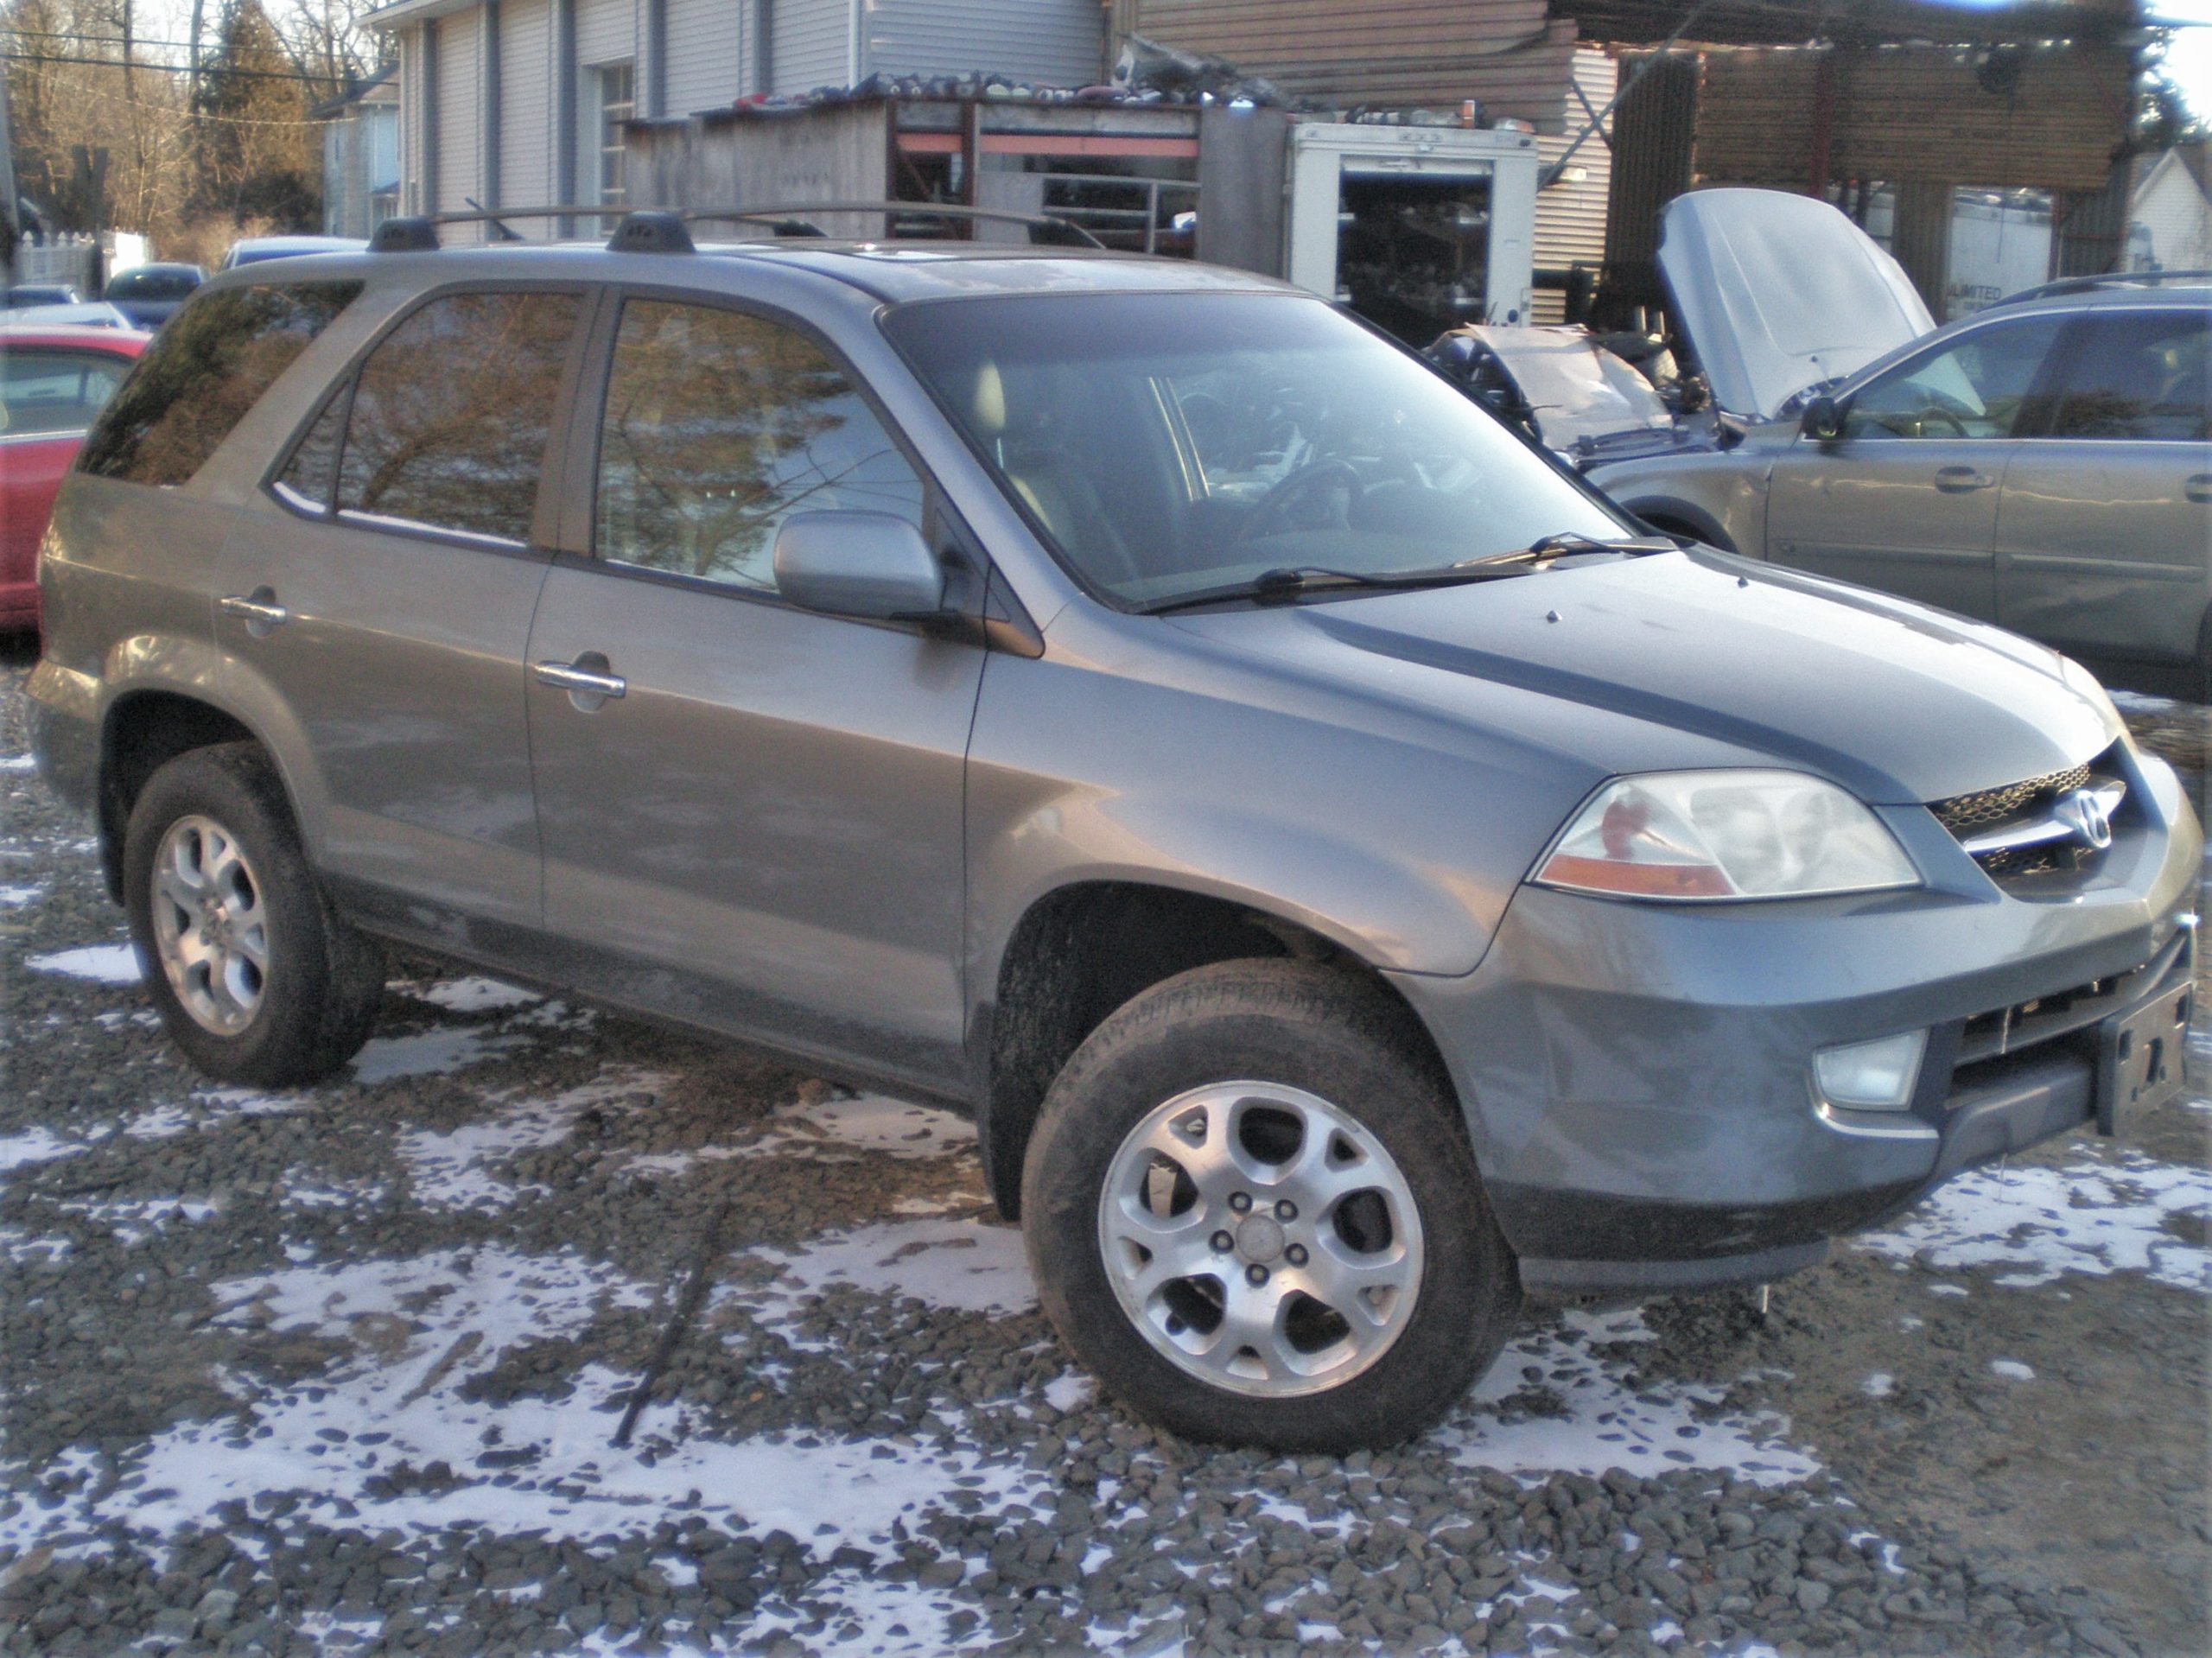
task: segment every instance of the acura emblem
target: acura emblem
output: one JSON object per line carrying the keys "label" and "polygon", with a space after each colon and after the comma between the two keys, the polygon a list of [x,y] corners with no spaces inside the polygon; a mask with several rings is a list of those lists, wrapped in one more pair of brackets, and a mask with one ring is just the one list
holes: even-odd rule
{"label": "acura emblem", "polygon": [[2075,837],[2094,851],[2108,848],[2113,837],[2108,810],[2098,792],[2083,787],[2062,797],[2052,808],[2055,818],[2069,829]]}

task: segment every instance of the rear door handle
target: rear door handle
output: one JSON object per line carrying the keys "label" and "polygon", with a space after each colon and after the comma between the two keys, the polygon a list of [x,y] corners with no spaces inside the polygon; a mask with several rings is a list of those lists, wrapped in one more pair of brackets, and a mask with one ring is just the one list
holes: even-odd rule
{"label": "rear door handle", "polygon": [[257,637],[264,637],[289,620],[289,610],[278,602],[272,588],[264,586],[256,588],[250,595],[228,595],[218,599],[218,607],[224,613],[241,618],[246,622],[249,632]]}
{"label": "rear door handle", "polygon": [[1935,476],[1935,486],[1941,492],[1962,493],[1990,487],[1996,482],[1993,478],[1970,467],[1955,466],[1940,468]]}
{"label": "rear door handle", "polygon": [[2183,491],[2186,499],[2192,503],[2201,505],[2212,504],[2212,473],[2199,473],[2190,476],[2184,482]]}
{"label": "rear door handle", "polygon": [[573,664],[550,660],[537,662],[531,666],[534,677],[541,683],[569,691],[580,707],[597,707],[596,699],[621,699],[626,693],[626,680],[603,669],[606,659],[594,651],[581,655]]}

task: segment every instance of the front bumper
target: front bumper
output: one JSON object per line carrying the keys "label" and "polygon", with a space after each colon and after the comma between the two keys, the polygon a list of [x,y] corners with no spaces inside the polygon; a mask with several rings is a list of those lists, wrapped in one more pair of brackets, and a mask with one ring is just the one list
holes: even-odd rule
{"label": "front bumper", "polygon": [[[1969,863],[1925,810],[1885,812],[1923,868],[1957,869],[1955,876],[1905,893],[1699,908],[1618,902],[1529,886],[1516,895],[1481,967],[1460,980],[1401,975],[1396,981],[1434,1035],[1460,1092],[1489,1195],[1532,1294],[1629,1296],[1772,1279],[1821,1260],[1832,1237],[1892,1216],[1958,1171],[2094,1121],[2099,1027],[2190,982],[2202,837],[2171,770],[2149,760],[2138,770],[2136,818],[2090,874],[2066,891],[2003,891]],[[1905,1113],[1840,1112],[1823,1105],[1809,1077],[1816,1049],[1916,1029],[1930,1032],[1914,1100]]]}

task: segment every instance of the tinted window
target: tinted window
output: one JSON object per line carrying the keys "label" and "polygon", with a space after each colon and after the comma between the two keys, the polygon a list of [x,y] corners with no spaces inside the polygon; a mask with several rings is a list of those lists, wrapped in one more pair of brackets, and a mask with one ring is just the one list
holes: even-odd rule
{"label": "tinted window", "polygon": [[576,295],[539,293],[463,293],[440,297],[416,310],[377,346],[363,365],[355,391],[339,466],[339,509],[517,543],[526,543],[560,384],[581,305]]}
{"label": "tinted window", "polygon": [[188,270],[139,270],[123,273],[108,282],[105,295],[110,299],[161,300],[183,299],[190,295],[203,280],[195,273]]}
{"label": "tinted window", "polygon": [[788,327],[733,311],[658,302],[631,302],[624,308],[603,417],[597,510],[597,549],[603,558],[752,587],[772,588],[773,537],[785,518],[796,511],[840,509],[894,513],[920,526],[924,505],[921,482],[849,380],[814,343]]}
{"label": "tinted window", "polygon": [[0,437],[84,430],[130,371],[131,359],[111,353],[15,348],[0,351]]}
{"label": "tinted window", "polygon": [[296,506],[326,513],[330,509],[341,427],[346,409],[347,387],[342,385],[332,397],[298,445],[276,480],[277,490]]}
{"label": "tinted window", "polygon": [[145,484],[175,485],[188,480],[280,374],[360,291],[361,283],[348,282],[232,289],[197,296],[172,320],[141,359],[137,372],[113,398],[83,452],[80,466],[88,472]]}
{"label": "tinted window", "polygon": [[1946,347],[1905,363],[1868,383],[1852,398],[1844,435],[1857,438],[2003,438],[2010,435],[2061,325],[2056,317],[2040,316],[1986,326],[1966,333]]}
{"label": "tinted window", "polygon": [[2081,321],[2050,431],[2063,437],[2204,441],[2212,433],[2212,318],[2202,313],[2148,311],[2094,314]]}
{"label": "tinted window", "polygon": [[909,305],[889,313],[884,327],[1032,519],[1087,580],[1127,601],[1148,604],[1250,581],[1271,569],[1310,566],[1381,575],[1520,549],[1554,532],[1619,537],[1627,527],[1446,379],[1316,299],[1300,296],[1173,294],[965,299]]}

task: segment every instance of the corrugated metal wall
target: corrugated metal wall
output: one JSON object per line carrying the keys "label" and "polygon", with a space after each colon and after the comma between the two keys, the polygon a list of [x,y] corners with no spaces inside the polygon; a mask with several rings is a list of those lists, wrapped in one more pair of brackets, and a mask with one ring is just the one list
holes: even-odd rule
{"label": "corrugated metal wall", "polygon": [[1835,56],[1834,117],[1827,176],[1895,181],[1935,176],[1976,185],[2094,190],[2106,182],[2110,156],[2125,136],[2132,71],[2123,51],[2076,46],[2025,53],[2016,85],[2004,95],[1984,90],[1970,53],[1942,48],[1715,49],[1707,53],[1697,135],[1696,167],[1701,181],[1804,189],[1812,173],[1815,86],[1822,54]]}
{"label": "corrugated metal wall", "polygon": [[667,0],[665,59],[667,86],[661,106],[671,117],[727,106],[749,90],[753,8],[749,0]]}
{"label": "corrugated metal wall", "polygon": [[[1533,262],[1539,270],[1569,269],[1577,264],[1587,266],[1594,278],[1605,258],[1607,202],[1613,170],[1612,148],[1605,139],[1612,121],[1609,115],[1605,128],[1586,139],[1567,162],[1568,170],[1582,173],[1537,192]],[[1576,50],[1571,64],[1574,79],[1592,109],[1603,111],[1616,92],[1616,61],[1599,49]],[[1537,149],[1546,168],[1564,157],[1573,139],[1590,121],[1590,114],[1577,99],[1573,105],[1577,118],[1565,135],[1538,135]],[[1562,321],[1566,296],[1560,290],[1539,289],[1533,297],[1531,321],[1543,325]]]}
{"label": "corrugated metal wall", "polygon": [[848,85],[850,66],[849,51],[853,25],[854,0],[777,0],[772,16],[772,72],[775,91],[798,92],[820,86]]}
{"label": "corrugated metal wall", "polygon": [[[552,10],[550,0],[502,0],[500,13],[500,85],[499,200],[506,206],[549,204],[554,199],[552,118],[554,61],[552,39]],[[542,221],[525,221],[513,226],[523,234],[549,234],[551,227]]]}
{"label": "corrugated metal wall", "polygon": [[1080,86],[1094,83],[1101,73],[1103,15],[1097,0],[874,0],[864,10],[861,73],[933,75],[995,70],[1014,79],[1060,86]]}
{"label": "corrugated metal wall", "polygon": [[1247,72],[1267,75],[1287,89],[1328,103],[1446,106],[1478,97],[1493,113],[1532,120],[1545,133],[1569,125],[1571,98],[1566,86],[1577,32],[1571,19],[1550,19],[1546,0],[1131,0],[1115,8],[1128,27],[1164,43],[1225,57]]}
{"label": "corrugated metal wall", "polygon": [[467,211],[466,197],[481,197],[481,63],[482,12],[480,8],[439,20],[436,103],[437,130],[436,197],[433,211]]}

